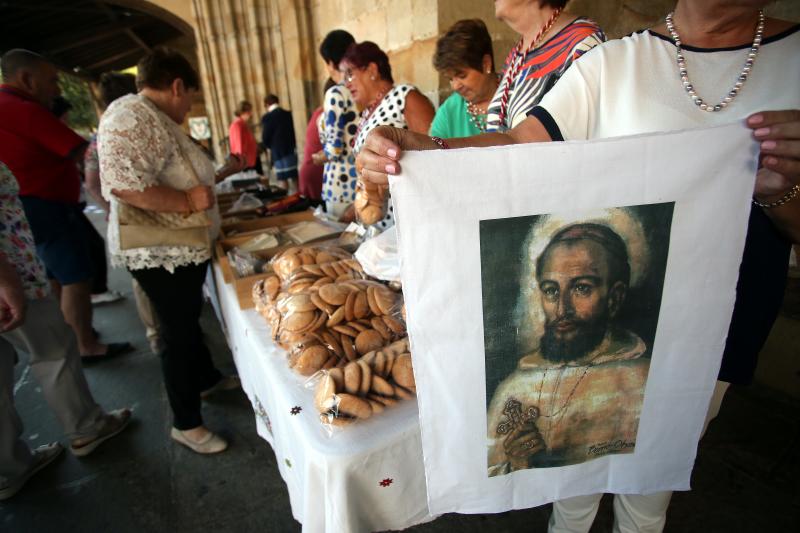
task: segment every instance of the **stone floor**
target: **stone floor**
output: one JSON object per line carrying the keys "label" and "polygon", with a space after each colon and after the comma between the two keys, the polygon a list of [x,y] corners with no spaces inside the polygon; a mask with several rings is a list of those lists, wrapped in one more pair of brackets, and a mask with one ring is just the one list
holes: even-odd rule
{"label": "stone floor", "polygon": [[[169,411],[161,381],[158,359],[149,352],[133,303],[128,274],[115,269],[111,279],[111,287],[126,294],[124,301],[97,307],[95,323],[104,340],[134,342],[135,353],[86,367],[86,374],[98,401],[109,408],[131,405],[135,410],[136,424],[118,438],[81,460],[66,454],[58,462],[35,477],[17,497],[0,505],[0,532],[187,532],[294,532],[302,527],[292,519],[287,490],[280,476],[270,447],[256,435],[254,419],[249,403],[241,392],[233,392],[205,405],[207,423],[230,438],[231,449],[218,457],[201,457],[168,441]],[[701,443],[690,492],[676,493],[669,511],[666,532],[730,533],[747,532],[794,533],[800,529],[800,368],[800,282],[787,293],[788,311],[780,317],[761,359],[756,386],[730,388],[720,414]],[[408,530],[421,533],[545,531],[550,508],[544,507],[492,515],[448,515]],[[16,404],[26,425],[25,438],[34,446],[60,438],[58,425],[44,403],[39,386],[27,372],[27,357],[16,368]],[[209,305],[202,320],[209,344],[223,369],[233,370],[231,357]],[[606,497],[591,532],[610,532],[612,522],[610,498]]]}

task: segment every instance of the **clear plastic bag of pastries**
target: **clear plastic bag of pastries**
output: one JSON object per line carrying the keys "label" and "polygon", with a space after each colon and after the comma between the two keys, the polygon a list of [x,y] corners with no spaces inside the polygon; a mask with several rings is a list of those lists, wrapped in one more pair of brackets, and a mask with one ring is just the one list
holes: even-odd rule
{"label": "clear plastic bag of pastries", "polygon": [[379,415],[402,400],[412,398],[417,394],[407,336],[398,340],[371,351],[341,367],[337,366],[319,371],[307,382],[307,386],[314,389],[314,402],[322,423],[331,436],[336,428],[344,426]]}

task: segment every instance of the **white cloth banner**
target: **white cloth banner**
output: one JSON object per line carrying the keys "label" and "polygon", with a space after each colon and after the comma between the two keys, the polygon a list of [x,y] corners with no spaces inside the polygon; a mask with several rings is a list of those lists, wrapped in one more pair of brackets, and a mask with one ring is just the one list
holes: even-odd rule
{"label": "white cloth banner", "polygon": [[402,277],[417,386],[430,513],[490,513],[533,506],[568,497],[601,492],[636,493],[688,489],[698,440],[720,363],[732,310],[755,177],[757,146],[743,124],[715,128],[587,142],[546,143],[484,149],[414,152],[403,155],[403,175],[391,180],[402,267]]}

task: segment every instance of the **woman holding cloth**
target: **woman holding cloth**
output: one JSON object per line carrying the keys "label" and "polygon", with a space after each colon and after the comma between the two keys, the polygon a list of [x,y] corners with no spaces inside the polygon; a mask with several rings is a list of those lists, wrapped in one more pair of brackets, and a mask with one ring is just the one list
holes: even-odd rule
{"label": "woman holding cloth", "polygon": [[[183,133],[180,126],[190,108],[199,84],[197,73],[182,55],[167,49],[156,49],[139,62],[137,78],[138,94],[125,96],[113,102],[102,116],[98,134],[102,192],[111,205],[108,238],[112,264],[127,268],[145,291],[157,313],[164,345],[161,360],[167,394],[174,417],[171,438],[197,452],[205,454],[221,452],[227,448],[227,442],[204,426],[201,413],[201,397],[216,391],[238,387],[238,378],[223,376],[214,365],[198,322],[203,304],[202,287],[211,255],[209,246],[172,245],[135,247],[124,249],[120,246],[120,206],[122,202],[145,211],[188,214],[205,211],[211,224],[209,229],[212,240],[219,231],[220,222],[213,189],[215,175],[212,161]],[[236,160],[218,172],[216,178],[220,179],[239,170],[242,163]]]}
{"label": "woman holding cloth", "polygon": [[[782,303],[791,243],[800,241],[800,91],[792,90],[800,85],[800,25],[764,16],[762,9],[768,0],[748,0],[733,4],[722,0],[679,0],[674,11],[658,26],[597,47],[575,64],[524,121],[509,131],[446,141],[390,128],[377,129],[366,142],[357,162],[365,179],[385,184],[387,173],[398,174],[401,150],[412,150],[600,138],[717,125],[743,120],[752,131],[761,151],[735,305],[717,384],[709,406],[706,423],[715,417],[729,383],[750,384],[759,354]],[[645,495],[615,495],[615,530],[657,532],[663,529],[671,491]],[[555,501],[549,527],[552,532],[589,531],[602,495],[598,494]],[[536,437],[520,433],[508,446],[522,447]]]}
{"label": "woman holding cloth", "polygon": [[[434,116],[434,109],[430,101],[413,86],[406,84],[395,85],[387,55],[373,42],[366,41],[351,45],[342,59],[340,67],[347,87],[357,105],[363,109],[358,127],[353,140],[354,153],[358,154],[368,134],[376,127],[386,125],[419,133],[427,133]],[[385,217],[376,224],[383,230],[393,225],[393,208],[390,201]]]}

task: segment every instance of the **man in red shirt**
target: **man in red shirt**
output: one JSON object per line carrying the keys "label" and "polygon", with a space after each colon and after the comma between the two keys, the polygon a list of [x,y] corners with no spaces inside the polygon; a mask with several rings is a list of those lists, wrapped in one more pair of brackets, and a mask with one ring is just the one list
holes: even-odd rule
{"label": "man in red shirt", "polygon": [[75,331],[83,358],[115,355],[131,348],[127,343],[105,345],[98,342],[92,328],[91,286],[92,264],[84,230],[81,225],[79,200],[80,182],[76,161],[82,158],[87,142],[50,113],[51,102],[60,94],[57,69],[38,54],[25,50],[15,49],[4,54],[0,62],[4,83],[0,87],[0,159],[18,179],[21,199],[35,239],[37,252],[47,267],[48,277],[56,281],[60,292],[61,307],[66,321]]}

